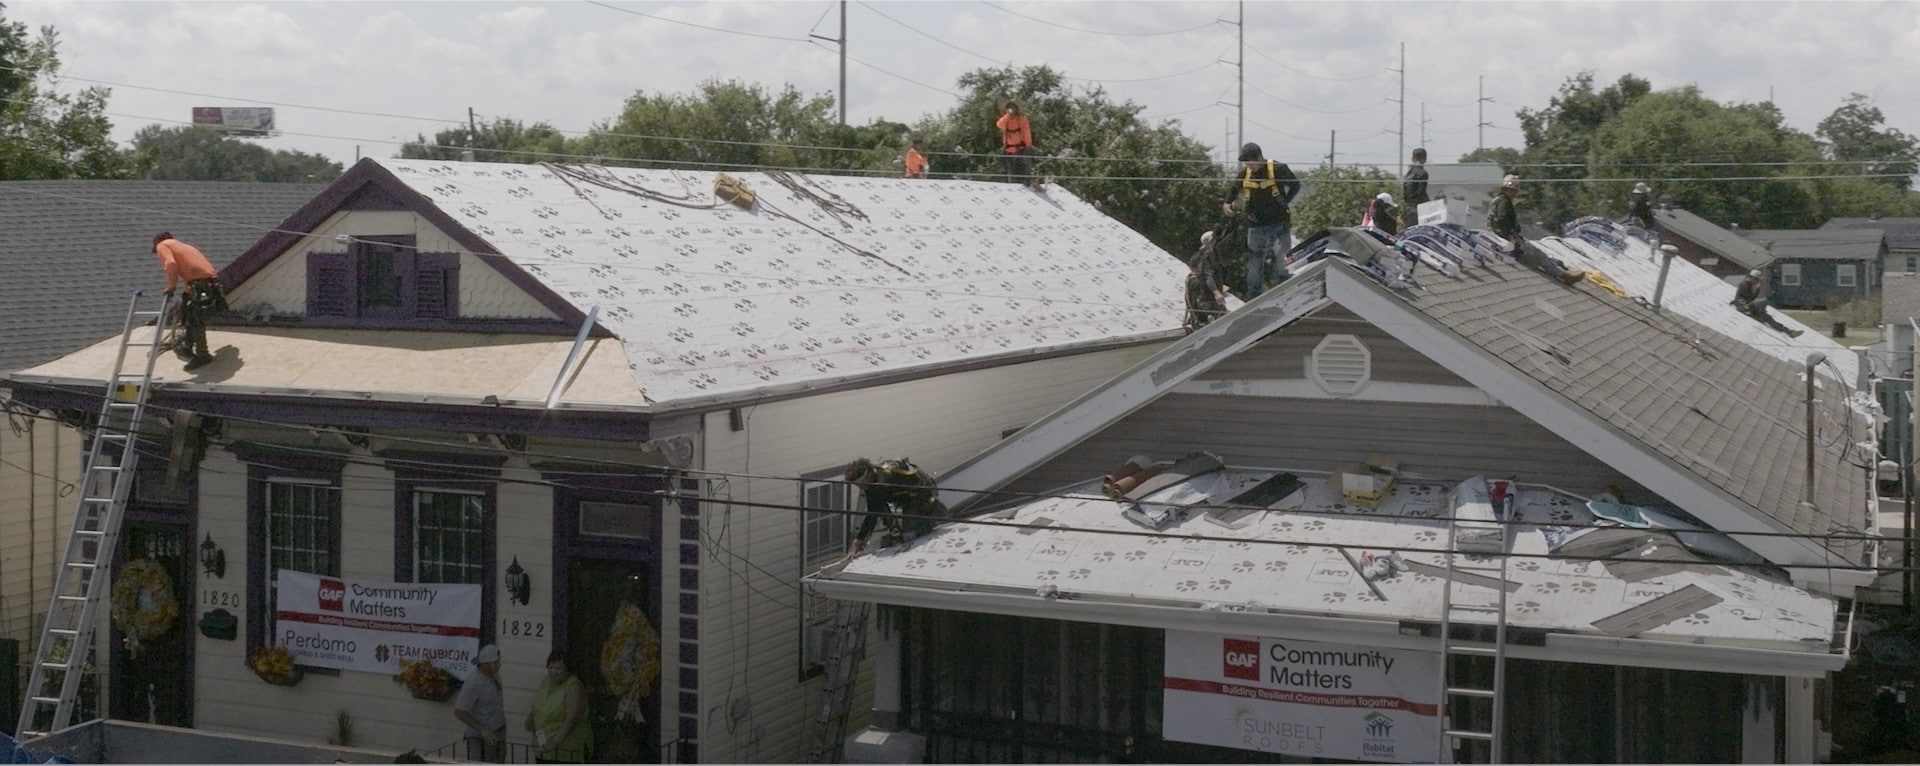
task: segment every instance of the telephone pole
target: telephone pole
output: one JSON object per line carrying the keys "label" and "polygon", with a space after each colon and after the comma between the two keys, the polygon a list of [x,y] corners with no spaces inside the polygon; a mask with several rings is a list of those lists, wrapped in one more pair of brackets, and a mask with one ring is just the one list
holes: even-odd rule
{"label": "telephone pole", "polygon": [[[1245,38],[1244,33],[1244,0],[1238,3],[1238,20],[1234,22],[1223,22],[1234,24],[1238,33],[1238,59],[1234,62],[1237,73],[1237,101],[1230,104],[1223,101],[1219,103],[1235,107],[1238,119],[1238,138],[1241,145],[1245,144],[1244,91]],[[1223,59],[1219,63],[1226,63]]]}
{"label": "telephone pole", "polygon": [[1484,120],[1484,106],[1490,99],[1484,96],[1484,75],[1480,75],[1479,80],[1479,96],[1476,104],[1478,111],[1478,149],[1484,150],[1484,128],[1491,124]]}
{"label": "telephone pole", "polygon": [[1421,105],[1419,122],[1421,132],[1419,146],[1425,147],[1429,142],[1427,128],[1430,121],[1427,115],[1424,100]]}
{"label": "telephone pole", "polygon": [[469,124],[470,130],[467,144],[469,148],[473,147],[477,138],[477,123],[475,110],[470,106],[468,110],[469,116]]}
{"label": "telephone pole", "polygon": [[1405,173],[1405,100],[1405,46],[1403,41],[1400,45],[1400,68],[1388,70],[1397,72],[1399,76],[1399,99],[1387,99],[1399,104],[1398,131],[1388,131],[1396,134],[1399,140],[1399,176],[1404,177]]}
{"label": "telephone pole", "polygon": [[839,54],[839,91],[838,95],[839,119],[843,126],[847,124],[847,88],[846,84],[847,62],[847,0],[842,0],[839,4],[839,37],[828,37],[812,33],[808,37],[836,43]]}
{"label": "telephone pole", "polygon": [[1337,131],[1330,129],[1329,142],[1329,152],[1327,156],[1327,163],[1330,168],[1335,164],[1335,148]]}

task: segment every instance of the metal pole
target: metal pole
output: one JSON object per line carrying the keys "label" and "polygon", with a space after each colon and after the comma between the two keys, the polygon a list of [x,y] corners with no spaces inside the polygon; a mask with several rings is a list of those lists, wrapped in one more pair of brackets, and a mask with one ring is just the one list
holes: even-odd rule
{"label": "metal pole", "polygon": [[470,148],[474,146],[477,138],[477,122],[475,112],[472,107],[469,107],[469,124],[470,130],[467,145]]}
{"label": "metal pole", "polygon": [[840,64],[839,79],[839,114],[840,122],[843,126],[847,125],[847,86],[846,82],[847,64],[847,0],[840,0],[839,51]]}
{"label": "metal pole", "polygon": [[1672,261],[1677,254],[1677,248],[1672,245],[1663,245],[1660,250],[1663,257],[1654,296],[1652,302],[1653,310],[1656,314],[1662,312],[1662,300]]}
{"label": "metal pole", "polygon": [[1335,164],[1335,150],[1337,130],[1330,130],[1329,143],[1329,153],[1327,156],[1327,162],[1330,167]]}
{"label": "metal pole", "polygon": [[1245,52],[1244,0],[1240,0],[1238,4],[1238,47],[1239,53],[1237,62],[1238,80],[1238,93],[1236,107],[1238,118],[1238,134],[1240,144],[1245,145],[1244,91],[1245,75],[1244,69]]}
{"label": "metal pole", "polygon": [[1405,54],[1405,45],[1403,41],[1399,47],[1400,57],[1399,98],[1399,159],[1398,176],[1404,178],[1406,170],[1405,129],[1405,83],[1406,77]]}
{"label": "metal pole", "polygon": [[1804,503],[1810,507],[1815,505],[1815,455],[1816,439],[1815,430],[1817,365],[1825,361],[1826,355],[1821,352],[1813,352],[1808,355],[1805,368],[1806,380],[1806,454]]}
{"label": "metal pole", "polygon": [[[1906,437],[1903,441],[1903,466],[1904,492],[1902,558],[1903,609],[1910,618],[1915,610],[1914,599],[1916,589],[1915,574],[1913,570],[1915,546],[1914,542],[1915,520],[1914,485],[1915,439],[1920,433],[1920,409],[1914,406],[1916,394],[1920,394],[1920,378],[1909,383],[1906,399],[1909,410]],[[1920,370],[1920,354],[1909,353],[1910,379]],[[1909,319],[1909,326],[1920,332],[1920,325]]]}
{"label": "metal pole", "polygon": [[1479,77],[1479,96],[1477,100],[1478,121],[1478,134],[1477,149],[1484,150],[1484,128],[1488,125],[1484,119],[1484,104],[1487,100],[1484,94],[1484,74]]}

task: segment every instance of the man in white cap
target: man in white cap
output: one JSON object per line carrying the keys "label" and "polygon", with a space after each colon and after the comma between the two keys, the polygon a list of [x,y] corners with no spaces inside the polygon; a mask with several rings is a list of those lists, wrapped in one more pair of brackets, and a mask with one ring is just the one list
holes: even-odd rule
{"label": "man in white cap", "polygon": [[501,663],[501,654],[497,646],[490,644],[481,648],[475,656],[475,670],[468,675],[454,702],[454,716],[465,725],[464,736],[469,761],[504,763],[506,726],[503,695],[498,676]]}
{"label": "man in white cap", "polygon": [[1638,182],[1630,194],[1629,213],[1626,222],[1651,231],[1656,230],[1656,225],[1651,204],[1650,186],[1644,182]]}
{"label": "man in white cap", "polygon": [[1387,192],[1381,192],[1368,202],[1368,208],[1362,222],[1362,226],[1371,226],[1391,235],[1398,234],[1398,214],[1392,195]]}
{"label": "man in white cap", "polygon": [[1539,270],[1549,276],[1571,286],[1585,280],[1585,271],[1575,268],[1570,268],[1531,245],[1522,235],[1515,202],[1518,190],[1519,179],[1518,175],[1509,174],[1504,177],[1499,192],[1489,205],[1487,216],[1487,228],[1510,243],[1512,256],[1520,262]]}
{"label": "man in white cap", "polygon": [[1742,312],[1773,329],[1794,338],[1799,337],[1803,332],[1783,326],[1768,313],[1769,304],[1765,297],[1765,291],[1761,280],[1763,275],[1760,270],[1753,270],[1737,287],[1732,305]]}

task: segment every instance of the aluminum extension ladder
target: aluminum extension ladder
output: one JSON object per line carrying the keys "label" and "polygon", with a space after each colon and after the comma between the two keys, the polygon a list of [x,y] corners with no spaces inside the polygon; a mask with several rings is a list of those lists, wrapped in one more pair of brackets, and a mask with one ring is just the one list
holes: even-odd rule
{"label": "aluminum extension ladder", "polygon": [[[1512,539],[1511,512],[1500,518],[1500,543],[1496,565],[1476,565],[1462,561],[1456,546],[1460,522],[1457,511],[1450,515],[1440,627],[1441,655],[1440,669],[1441,709],[1437,763],[1502,763],[1508,603],[1508,546]],[[1456,588],[1486,586],[1458,581],[1464,576],[1481,584],[1490,578],[1497,597],[1493,605],[1457,603]],[[1463,636],[1455,636],[1456,612],[1474,615],[1460,626],[1466,628]],[[1486,641],[1489,627],[1492,641]]]}
{"label": "aluminum extension ladder", "polygon": [[809,764],[839,763],[844,755],[844,745],[854,689],[867,646],[867,623],[873,607],[871,603],[862,601],[841,601],[836,608],[836,617],[832,628],[825,633],[823,652],[826,676],[821,692],[814,742],[809,754]]}
{"label": "aluminum extension ladder", "polygon": [[[54,593],[45,616],[15,735],[20,740],[45,735],[71,725],[83,674],[90,666],[101,601],[110,588],[112,562],[139,455],[135,441],[143,420],[155,363],[166,335],[170,296],[162,297],[159,311],[139,311],[140,290],[133,293],[87,459],[82,470],[81,492],[65,555],[54,581]],[[144,348],[144,359],[135,360],[135,372],[127,372],[127,353],[130,348]],[[146,319],[153,319],[151,337],[136,341],[135,334]]]}

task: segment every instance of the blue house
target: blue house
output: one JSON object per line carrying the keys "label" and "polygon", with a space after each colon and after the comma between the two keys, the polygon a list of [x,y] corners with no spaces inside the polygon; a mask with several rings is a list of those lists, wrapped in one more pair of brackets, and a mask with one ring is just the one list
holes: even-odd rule
{"label": "blue house", "polygon": [[1772,252],[1774,259],[1767,268],[1773,304],[1781,308],[1810,309],[1834,308],[1878,294],[1884,261],[1888,251],[1885,234],[1881,229],[1854,229],[1782,230],[1755,230],[1747,237]]}

